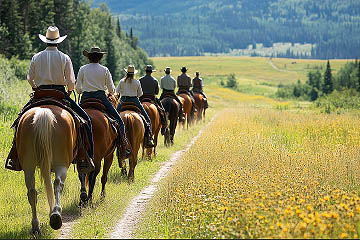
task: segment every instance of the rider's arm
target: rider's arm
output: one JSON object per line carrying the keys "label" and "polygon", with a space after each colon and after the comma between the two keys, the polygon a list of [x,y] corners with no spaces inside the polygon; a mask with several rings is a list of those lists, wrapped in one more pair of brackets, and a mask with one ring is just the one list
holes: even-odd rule
{"label": "rider's arm", "polygon": [[105,84],[109,93],[113,94],[115,92],[115,88],[112,78],[112,76],[109,70],[106,67],[105,80]]}
{"label": "rider's arm", "polygon": [[76,82],[76,86],[75,88],[77,93],[81,94],[83,91],[82,92],[83,85],[82,87],[83,83],[84,73],[83,74],[83,69],[82,66],[79,70]]}
{"label": "rider's arm", "polygon": [[32,88],[33,88],[34,91],[37,87],[34,81],[35,77],[35,68],[34,59],[33,57],[30,63],[29,71],[27,76],[27,80]]}
{"label": "rider's arm", "polygon": [[68,91],[73,91],[75,87],[75,77],[73,69],[73,66],[70,58],[67,55],[66,60],[66,61],[64,69],[64,73],[66,82],[68,89]]}

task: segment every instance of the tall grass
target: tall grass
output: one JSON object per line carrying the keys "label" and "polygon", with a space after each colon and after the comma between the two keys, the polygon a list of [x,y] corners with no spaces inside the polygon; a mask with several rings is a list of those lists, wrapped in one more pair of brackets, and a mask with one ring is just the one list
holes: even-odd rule
{"label": "tall grass", "polygon": [[327,115],[311,113],[304,114],[261,108],[245,108],[224,110],[163,183],[161,189],[151,204],[136,237],[145,238],[325,238],[355,238],[359,237],[358,226],[360,219],[360,199],[358,195],[360,188],[360,167],[359,150],[360,140],[359,117],[352,115]]}

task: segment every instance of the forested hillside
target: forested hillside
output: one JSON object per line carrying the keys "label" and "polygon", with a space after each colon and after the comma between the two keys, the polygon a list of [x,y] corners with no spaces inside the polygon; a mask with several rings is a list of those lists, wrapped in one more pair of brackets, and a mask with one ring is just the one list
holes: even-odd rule
{"label": "forested hillside", "polygon": [[[262,44],[266,47],[271,47],[274,43],[283,42],[306,44],[311,43],[313,47],[306,56],[291,50],[277,56],[291,57],[334,58],[355,58],[360,56],[360,0],[325,0],[321,1],[307,0],[188,0],[181,1],[171,0],[156,0],[152,1],[138,0],[131,1],[121,0],[105,0],[112,12],[119,14],[122,25],[127,32],[132,27],[141,40],[140,44],[151,56],[158,55],[201,55],[205,53],[227,53],[234,49],[243,49],[251,45]],[[100,2],[104,0],[94,0],[94,6]]]}
{"label": "forested hillside", "polygon": [[100,47],[108,53],[102,62],[108,67],[113,76],[114,80],[118,80],[124,74],[123,67],[130,63],[135,64],[137,68],[143,69],[143,66],[151,62],[148,58],[147,54],[141,49],[137,47],[137,39],[132,36],[127,37],[118,24],[117,18],[113,18],[112,14],[107,6],[103,4],[96,8],[90,8],[90,4],[86,2],[78,0],[0,0],[0,54],[4,54],[7,58],[16,57],[23,59],[30,59],[33,54],[44,49],[47,46],[38,38],[38,34],[46,34],[47,27],[51,25],[56,25],[60,30],[60,34],[68,36],[64,42],[59,45],[59,49],[70,55],[76,73],[81,65],[87,63],[87,59],[82,55],[82,51],[96,45]]}

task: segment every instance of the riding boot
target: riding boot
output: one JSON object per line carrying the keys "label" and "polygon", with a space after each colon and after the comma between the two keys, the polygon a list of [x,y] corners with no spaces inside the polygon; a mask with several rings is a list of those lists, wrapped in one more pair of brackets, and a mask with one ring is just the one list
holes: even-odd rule
{"label": "riding boot", "polygon": [[167,127],[167,123],[165,110],[161,102],[158,98],[155,98],[155,100],[158,106],[157,107],[160,117],[162,127],[161,125],[161,134],[164,135]]}
{"label": "riding boot", "polygon": [[119,131],[119,137],[117,149],[117,155],[118,159],[124,159],[128,158],[131,154],[131,148],[130,144],[127,139],[126,135],[121,132],[123,131]]}
{"label": "riding boot", "polygon": [[92,135],[89,134],[93,133],[88,131],[91,126],[86,125],[88,124],[84,124],[84,125],[80,127],[80,132],[83,143],[79,146],[77,160],[76,162],[77,166],[78,173],[89,173],[95,170],[95,166],[93,160],[93,142]]}
{"label": "riding boot", "polygon": [[5,167],[7,169],[17,171],[21,171],[22,169],[19,161],[16,147],[15,138],[14,139],[12,146],[12,147],[6,160]]}
{"label": "riding boot", "polygon": [[154,147],[154,144],[152,136],[152,131],[150,126],[151,125],[147,123],[145,127],[144,142],[145,148],[150,148]]}

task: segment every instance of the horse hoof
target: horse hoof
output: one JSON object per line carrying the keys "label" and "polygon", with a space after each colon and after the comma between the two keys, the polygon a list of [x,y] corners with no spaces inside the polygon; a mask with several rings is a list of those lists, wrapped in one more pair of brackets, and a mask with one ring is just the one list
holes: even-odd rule
{"label": "horse hoof", "polygon": [[81,192],[80,197],[81,202],[82,202],[86,203],[87,201],[87,196],[86,192]]}
{"label": "horse hoof", "polygon": [[127,177],[127,172],[125,168],[122,168],[121,171],[121,176],[123,177]]}
{"label": "horse hoof", "polygon": [[106,195],[105,191],[102,191],[100,196],[102,201],[103,200],[104,200],[106,196]]}
{"label": "horse hoof", "polygon": [[50,216],[50,227],[51,225],[52,229],[57,230],[61,228],[62,224],[62,219],[60,214],[58,213],[52,213]]}
{"label": "horse hoof", "polygon": [[39,227],[35,227],[35,229],[33,226],[31,233],[34,235],[41,235],[40,228]]}

